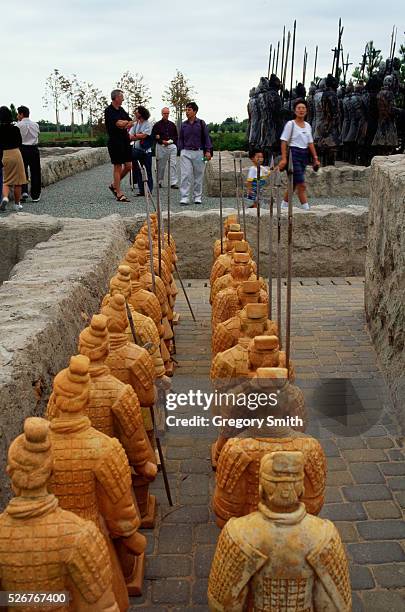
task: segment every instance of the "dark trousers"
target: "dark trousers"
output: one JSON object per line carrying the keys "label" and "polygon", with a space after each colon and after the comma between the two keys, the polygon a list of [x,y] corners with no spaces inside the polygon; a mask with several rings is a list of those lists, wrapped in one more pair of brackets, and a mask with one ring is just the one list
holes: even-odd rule
{"label": "dark trousers", "polygon": [[[40,157],[38,147],[37,145],[21,145],[21,151],[24,163],[26,174],[28,178],[28,168],[29,170],[31,185],[31,197],[33,200],[38,199],[41,193],[41,176]],[[28,185],[26,184],[22,186],[22,193],[28,193]]]}
{"label": "dark trousers", "polygon": [[152,153],[146,153],[140,149],[136,149],[133,147],[132,157],[133,177],[134,183],[136,182],[138,186],[139,193],[144,195],[144,187],[142,173],[139,167],[138,160],[142,167],[144,165],[147,175],[147,181],[150,193],[151,192],[152,194],[153,188],[152,161]]}

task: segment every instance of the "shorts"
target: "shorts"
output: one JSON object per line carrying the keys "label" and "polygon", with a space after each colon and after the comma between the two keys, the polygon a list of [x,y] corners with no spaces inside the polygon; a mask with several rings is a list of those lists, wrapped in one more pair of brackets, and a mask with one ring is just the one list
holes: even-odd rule
{"label": "shorts", "polygon": [[301,184],[305,182],[305,171],[308,164],[308,150],[303,148],[295,147],[290,147],[292,157],[293,167],[293,182],[294,186]]}
{"label": "shorts", "polygon": [[107,145],[112,165],[121,164],[127,163],[132,161],[132,148],[130,144],[129,140],[125,139],[126,140],[110,142]]}

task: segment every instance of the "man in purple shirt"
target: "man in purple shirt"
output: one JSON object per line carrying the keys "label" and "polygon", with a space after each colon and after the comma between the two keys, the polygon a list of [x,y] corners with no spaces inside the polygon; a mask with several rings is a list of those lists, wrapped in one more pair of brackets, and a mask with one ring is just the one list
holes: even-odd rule
{"label": "man in purple shirt", "polygon": [[205,166],[204,160],[210,160],[212,155],[212,145],[207,126],[203,120],[197,118],[198,106],[194,101],[187,104],[186,111],[187,120],[182,123],[178,143],[178,148],[180,152],[180,170],[181,174],[180,189],[181,200],[180,205],[189,205],[189,196],[192,182],[194,182],[193,195],[194,204],[201,204],[202,194],[202,189]]}

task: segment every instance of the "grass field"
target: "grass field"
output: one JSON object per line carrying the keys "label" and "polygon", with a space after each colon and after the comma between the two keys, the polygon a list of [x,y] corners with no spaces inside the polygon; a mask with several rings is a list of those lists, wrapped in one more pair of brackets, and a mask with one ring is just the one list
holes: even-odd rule
{"label": "grass field", "polygon": [[40,132],[39,139],[39,144],[44,144],[54,142],[77,141],[88,141],[95,140],[95,138],[90,138],[89,133],[85,133],[75,132],[72,136],[71,132],[61,132],[58,136],[57,132]]}

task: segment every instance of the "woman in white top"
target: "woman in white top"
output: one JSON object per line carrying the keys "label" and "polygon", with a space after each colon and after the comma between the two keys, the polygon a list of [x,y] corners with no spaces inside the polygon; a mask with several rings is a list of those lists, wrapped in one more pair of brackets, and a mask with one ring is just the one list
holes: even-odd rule
{"label": "woman in white top", "polygon": [[148,121],[150,114],[148,110],[143,106],[138,106],[135,111],[136,122],[130,130],[129,135],[131,141],[134,141],[133,152],[133,166],[134,182],[137,182],[139,191],[138,196],[145,196],[144,187],[142,174],[139,168],[138,162],[146,168],[148,188],[151,193],[153,189],[152,162],[152,139],[151,135],[152,131],[152,124]]}
{"label": "woman in white top", "polygon": [[[284,170],[288,163],[287,155],[288,145],[291,152],[293,165],[293,179],[294,191],[296,188],[301,205],[304,210],[309,210],[309,206],[307,199],[305,180],[305,170],[308,163],[308,148],[312,156],[314,169],[317,170],[320,165],[313,142],[312,132],[310,124],[305,121],[307,110],[307,104],[305,100],[301,99],[297,99],[294,104],[295,119],[287,122],[281,136],[281,152],[282,156],[279,166],[279,170]],[[288,206],[288,193],[286,190],[282,206],[284,208]]]}

